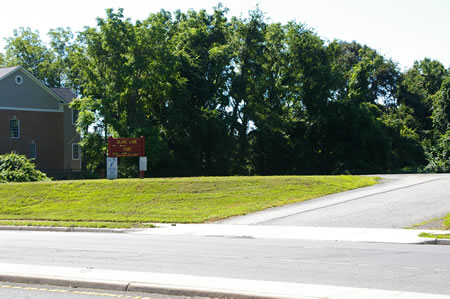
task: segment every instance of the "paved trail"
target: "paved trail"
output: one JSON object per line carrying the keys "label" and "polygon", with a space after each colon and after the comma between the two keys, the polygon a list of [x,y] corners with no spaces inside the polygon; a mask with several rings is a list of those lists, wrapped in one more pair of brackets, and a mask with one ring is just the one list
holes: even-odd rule
{"label": "paved trail", "polygon": [[288,226],[339,227],[384,228],[404,228],[436,217],[440,217],[450,212],[450,174],[434,174],[432,175],[382,175],[383,180],[381,184],[375,186],[324,197],[300,203],[272,209],[245,216],[231,218],[220,223],[229,224],[248,224]]}

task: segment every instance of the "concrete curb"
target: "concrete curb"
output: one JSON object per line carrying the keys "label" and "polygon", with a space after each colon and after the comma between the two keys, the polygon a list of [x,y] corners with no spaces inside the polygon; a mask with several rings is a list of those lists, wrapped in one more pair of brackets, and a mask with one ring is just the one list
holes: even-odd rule
{"label": "concrete curb", "polygon": [[98,228],[64,227],[58,227],[36,226],[7,226],[1,225],[0,230],[7,231],[37,231],[60,232],[82,232],[105,233],[119,233],[132,232],[138,229],[118,229]]}
{"label": "concrete curb", "polygon": [[16,275],[0,274],[0,281],[15,283],[35,284],[77,288],[85,288],[106,290],[115,291],[148,293],[161,294],[175,296],[180,296],[222,298],[231,298],[248,299],[257,298],[272,299],[281,298],[278,296],[266,296],[254,294],[244,294],[230,291],[226,291],[200,289],[178,286],[168,286],[148,283],[128,282],[127,281],[117,282],[98,280],[86,280],[70,278],[59,278],[43,276],[30,276]]}
{"label": "concrete curb", "polygon": [[15,283],[19,283],[36,284],[69,287],[91,288],[98,289],[103,289],[115,291],[126,291],[129,283],[125,282],[109,282],[98,280],[84,280],[69,278],[61,278],[42,276],[33,276],[6,274],[0,274],[0,281]]}
{"label": "concrete curb", "polygon": [[435,241],[436,243],[434,244],[441,245],[450,245],[450,239],[436,239]]}

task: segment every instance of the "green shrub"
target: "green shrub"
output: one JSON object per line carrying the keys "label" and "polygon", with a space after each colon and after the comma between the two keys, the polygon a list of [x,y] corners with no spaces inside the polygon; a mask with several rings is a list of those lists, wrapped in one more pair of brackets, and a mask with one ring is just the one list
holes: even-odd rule
{"label": "green shrub", "polygon": [[10,153],[8,154],[0,155],[0,183],[11,182],[22,182],[39,181],[50,180],[45,174],[40,171],[35,169],[35,165],[25,156],[14,153]]}

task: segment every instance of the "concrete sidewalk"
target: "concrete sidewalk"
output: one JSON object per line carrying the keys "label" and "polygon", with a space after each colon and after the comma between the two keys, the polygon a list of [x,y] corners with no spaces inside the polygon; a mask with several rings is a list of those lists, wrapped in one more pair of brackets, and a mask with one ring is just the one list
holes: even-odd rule
{"label": "concrete sidewalk", "polygon": [[395,299],[450,299],[449,295],[441,295],[361,288],[346,287],[270,281],[260,281],[244,279],[236,279],[173,274],[123,271],[95,269],[87,268],[59,267],[13,264],[0,264],[0,280],[19,283],[31,283],[114,290],[123,291],[157,293],[173,295],[182,295],[201,296],[219,298],[307,298],[351,299],[362,298],[368,299],[373,298]]}
{"label": "concrete sidewalk", "polygon": [[417,236],[423,232],[438,234],[450,233],[448,231],[428,230],[396,229],[354,228],[314,227],[280,226],[235,225],[215,224],[178,224],[174,226],[159,223],[158,228],[128,231],[128,233],[135,234],[158,235],[186,236],[207,237],[215,237],[267,239],[287,239],[306,240],[329,241],[352,242],[394,243],[405,244],[435,244],[450,245],[450,240],[439,240],[432,238],[425,238]]}
{"label": "concrete sidewalk", "polygon": [[388,229],[366,228],[318,227],[294,226],[275,226],[211,224],[155,224],[157,228],[141,229],[105,229],[83,228],[45,227],[40,227],[0,226],[0,230],[46,231],[65,232],[119,233],[150,235],[184,236],[207,237],[241,238],[256,239],[281,239],[304,240],[327,241],[350,242],[388,243],[409,244],[427,244],[450,245],[450,240],[442,239],[418,237],[421,232],[436,234],[448,234],[449,231],[418,229]]}

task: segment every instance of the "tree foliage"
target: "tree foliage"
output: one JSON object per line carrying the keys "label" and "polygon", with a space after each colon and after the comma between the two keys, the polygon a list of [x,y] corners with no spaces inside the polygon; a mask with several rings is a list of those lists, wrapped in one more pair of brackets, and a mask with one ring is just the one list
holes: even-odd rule
{"label": "tree foliage", "polygon": [[[450,78],[448,71],[440,62],[427,59],[418,62],[402,73],[396,63],[369,47],[355,42],[334,41],[326,42],[305,24],[294,22],[286,24],[270,23],[260,9],[250,12],[248,18],[227,18],[227,9],[219,4],[210,15],[205,10],[170,13],[164,10],[150,15],[147,19],[134,22],[124,16],[123,10],[107,9],[105,17],[97,19],[97,25],[75,35],[68,28],[49,31],[49,47],[42,42],[37,32],[21,28],[8,40],[4,57],[0,56],[0,64],[7,65],[21,64],[48,85],[72,87],[80,96],[71,106],[80,111],[77,125],[81,135],[85,166],[96,170],[104,168],[107,136],[124,137],[145,136],[150,175],[154,176],[365,173],[411,171],[448,171],[448,139]],[[135,175],[134,159],[122,159],[120,168],[124,176]]]}

